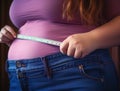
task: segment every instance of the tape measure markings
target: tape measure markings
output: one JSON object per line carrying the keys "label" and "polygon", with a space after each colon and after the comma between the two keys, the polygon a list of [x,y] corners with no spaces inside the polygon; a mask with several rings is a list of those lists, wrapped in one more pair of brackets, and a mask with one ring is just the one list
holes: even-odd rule
{"label": "tape measure markings", "polygon": [[26,35],[18,34],[17,37],[18,39],[22,39],[31,40],[44,43],[56,46],[60,46],[61,42],[59,41],[49,39],[37,37],[30,36]]}

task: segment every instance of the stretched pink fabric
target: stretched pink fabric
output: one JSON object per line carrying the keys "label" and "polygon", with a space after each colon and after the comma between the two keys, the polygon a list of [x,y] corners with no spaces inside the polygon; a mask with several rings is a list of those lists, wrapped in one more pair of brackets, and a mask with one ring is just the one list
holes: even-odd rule
{"label": "stretched pink fabric", "polygon": [[[21,34],[33,36],[40,37],[57,40],[62,42],[64,39],[73,34],[78,33],[88,32],[97,27],[98,26],[87,26],[82,24],[78,13],[75,14],[75,19],[71,21],[67,21],[67,20],[62,18],[62,7],[64,0],[13,0],[13,1],[10,8],[10,16],[11,20],[13,23],[18,29],[19,31],[17,32]],[[59,47],[54,46],[41,43],[33,41],[25,40],[15,39],[10,47],[8,55],[8,59],[15,59],[13,60],[21,59],[25,59],[39,57],[45,56],[52,53],[59,52]],[[120,7],[119,9],[120,0],[115,0],[117,1],[111,0],[105,0],[104,12],[105,20],[106,21],[108,21],[115,17],[115,16],[120,15]]]}

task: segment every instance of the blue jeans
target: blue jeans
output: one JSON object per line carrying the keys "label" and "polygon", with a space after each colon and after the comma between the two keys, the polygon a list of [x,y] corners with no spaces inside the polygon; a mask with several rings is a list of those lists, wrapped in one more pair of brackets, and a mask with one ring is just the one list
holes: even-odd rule
{"label": "blue jeans", "polygon": [[10,83],[10,91],[119,91],[118,88],[118,77],[117,77],[114,65],[108,51],[109,50],[103,49],[99,50],[97,50],[95,51],[83,58],[77,59],[61,54],[63,53],[58,53],[50,55],[43,57],[36,58],[32,59],[16,60],[8,60],[7,63],[7,71],[9,75]]}

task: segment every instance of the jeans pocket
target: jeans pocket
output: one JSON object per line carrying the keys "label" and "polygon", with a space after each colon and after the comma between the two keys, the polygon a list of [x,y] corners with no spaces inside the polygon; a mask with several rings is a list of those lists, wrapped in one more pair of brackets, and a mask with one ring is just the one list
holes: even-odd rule
{"label": "jeans pocket", "polygon": [[101,64],[97,64],[96,66],[96,64],[88,65],[82,65],[82,64],[78,66],[80,73],[83,77],[84,78],[92,79],[93,80],[103,82],[104,80],[104,72],[102,67]]}

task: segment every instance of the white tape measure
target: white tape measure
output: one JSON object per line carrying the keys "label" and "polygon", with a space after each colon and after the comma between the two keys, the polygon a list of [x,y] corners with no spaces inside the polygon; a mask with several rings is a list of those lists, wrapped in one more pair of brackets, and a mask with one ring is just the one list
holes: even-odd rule
{"label": "white tape measure", "polygon": [[37,37],[30,36],[26,35],[19,34],[18,33],[17,38],[22,39],[35,41],[44,43],[56,46],[60,46],[61,42],[49,39]]}

